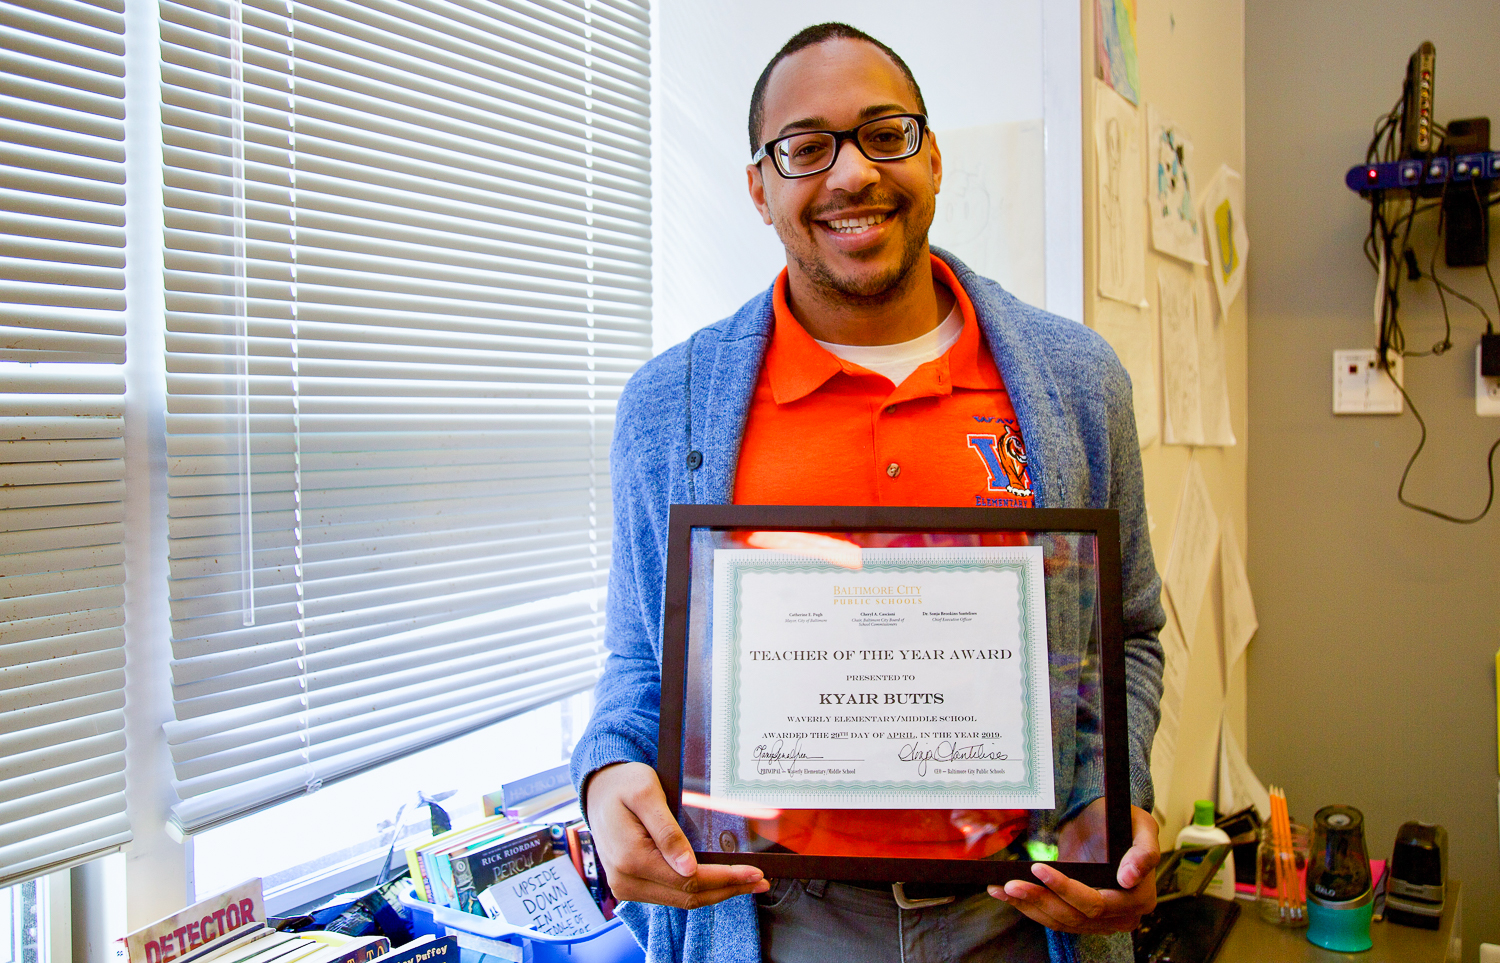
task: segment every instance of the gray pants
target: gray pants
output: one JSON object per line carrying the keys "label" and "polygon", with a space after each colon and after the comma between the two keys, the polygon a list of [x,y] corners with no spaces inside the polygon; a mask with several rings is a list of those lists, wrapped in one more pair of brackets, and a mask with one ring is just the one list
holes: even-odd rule
{"label": "gray pants", "polygon": [[774,963],[1047,963],[1049,957],[1045,930],[1010,906],[982,893],[944,905],[913,910],[900,910],[890,892],[877,892],[832,881],[775,880],[770,891],[757,897],[763,961]]}

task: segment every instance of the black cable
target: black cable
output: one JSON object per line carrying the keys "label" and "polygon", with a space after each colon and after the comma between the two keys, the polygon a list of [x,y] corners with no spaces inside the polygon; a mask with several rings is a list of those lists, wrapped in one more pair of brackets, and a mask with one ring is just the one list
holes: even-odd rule
{"label": "black cable", "polygon": [[[1483,264],[1492,293],[1496,300],[1497,314],[1500,314],[1500,289],[1497,288],[1494,276],[1491,270],[1488,256]],[[1478,179],[1471,179],[1470,183],[1472,192],[1476,201],[1482,207],[1486,206],[1479,194]],[[1493,325],[1486,316],[1486,334],[1495,334]]]}
{"label": "black cable", "polygon": [[1469,518],[1460,518],[1429,507],[1414,503],[1405,497],[1404,490],[1410,471],[1425,445],[1427,438],[1427,429],[1424,421],[1409,394],[1393,376],[1392,380],[1419,424],[1421,434],[1417,445],[1407,463],[1398,488],[1398,501],[1404,506],[1446,521],[1458,524],[1474,524],[1483,519],[1488,513],[1493,503],[1495,494],[1494,457],[1500,446],[1500,437],[1491,445],[1486,458],[1489,490],[1485,506],[1479,514]]}

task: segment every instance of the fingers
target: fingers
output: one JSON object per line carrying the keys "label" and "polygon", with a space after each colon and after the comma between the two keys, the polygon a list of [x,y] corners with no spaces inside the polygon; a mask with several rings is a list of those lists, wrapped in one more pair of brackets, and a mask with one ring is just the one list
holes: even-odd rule
{"label": "fingers", "polygon": [[1154,906],[1154,872],[1160,860],[1160,848],[1156,821],[1149,813],[1137,807],[1131,809],[1133,838],[1131,847],[1122,859],[1116,878],[1124,890],[1132,890],[1145,880],[1152,879],[1152,902]]}
{"label": "fingers", "polygon": [[597,771],[588,783],[587,804],[597,850],[614,894],[620,899],[663,904],[691,909],[706,906],[739,895],[764,891],[770,887],[760,870],[751,866],[698,865],[687,837],[672,816],[654,769],[639,763],[621,763]]}
{"label": "fingers", "polygon": [[1002,887],[990,886],[990,895],[1014,906],[1025,915],[1043,925],[1056,930],[1075,933],[1105,933],[1133,930],[1139,923],[1140,917],[1154,905],[1154,879],[1149,880],[1149,896],[1144,895],[1145,885],[1128,891],[1097,890],[1067,876],[1055,868],[1042,864],[1034,864],[1031,871],[1045,886],[1017,879],[1010,881]]}
{"label": "fingers", "polygon": [[674,818],[658,785],[655,794],[644,794],[644,798],[627,801],[626,805],[633,811],[666,863],[678,876],[691,877],[699,868],[690,843]]}

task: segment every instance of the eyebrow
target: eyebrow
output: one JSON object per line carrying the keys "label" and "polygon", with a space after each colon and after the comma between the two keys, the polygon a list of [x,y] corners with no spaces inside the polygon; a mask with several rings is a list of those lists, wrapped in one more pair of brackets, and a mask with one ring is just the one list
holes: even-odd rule
{"label": "eyebrow", "polygon": [[[777,133],[778,137],[794,131],[805,130],[827,130],[832,129],[829,121],[822,117],[809,117],[786,123]],[[882,104],[867,106],[861,110],[858,117],[861,122],[887,114],[913,112],[907,106],[899,104]]]}

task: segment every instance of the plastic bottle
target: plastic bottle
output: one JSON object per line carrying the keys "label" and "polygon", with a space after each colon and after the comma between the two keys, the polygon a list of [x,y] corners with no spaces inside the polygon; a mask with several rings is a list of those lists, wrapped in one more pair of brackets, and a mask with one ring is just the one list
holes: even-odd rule
{"label": "plastic bottle", "polygon": [[[1228,834],[1214,825],[1214,806],[1211,800],[1197,800],[1194,805],[1194,818],[1192,823],[1184,827],[1177,836],[1176,845],[1179,849],[1186,846],[1214,846],[1231,842]],[[1235,874],[1232,850],[1227,856],[1204,893],[1230,900],[1235,899]]]}

